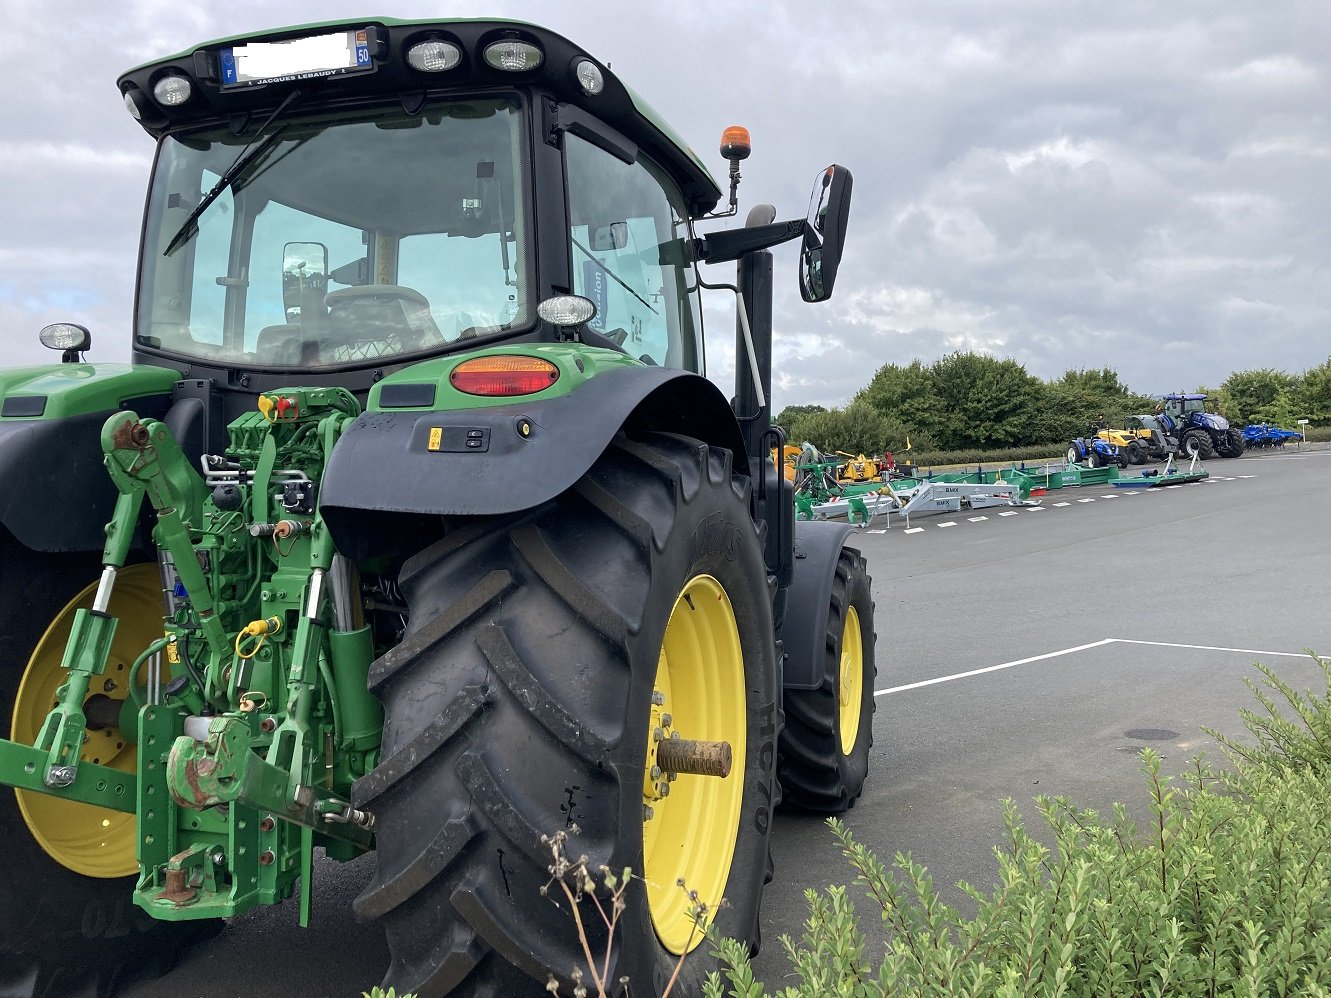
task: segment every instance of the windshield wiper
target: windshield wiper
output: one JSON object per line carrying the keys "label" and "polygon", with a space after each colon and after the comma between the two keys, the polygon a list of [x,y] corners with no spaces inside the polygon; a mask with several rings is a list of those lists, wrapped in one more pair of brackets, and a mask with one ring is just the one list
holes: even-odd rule
{"label": "windshield wiper", "polygon": [[600,270],[626,290],[654,314],[659,314],[657,310],[633,288],[610,269],[575,238],[571,238],[572,243],[579,250]]}
{"label": "windshield wiper", "polygon": [[222,174],[214,185],[203,197],[174,235],[163,252],[163,256],[168,256],[180,245],[189,239],[197,230],[196,223],[209,206],[245,172],[262,159],[284,133],[285,126],[279,127],[255,146],[256,141],[263,132],[299,95],[299,91],[292,91],[259,127],[231,164]]}

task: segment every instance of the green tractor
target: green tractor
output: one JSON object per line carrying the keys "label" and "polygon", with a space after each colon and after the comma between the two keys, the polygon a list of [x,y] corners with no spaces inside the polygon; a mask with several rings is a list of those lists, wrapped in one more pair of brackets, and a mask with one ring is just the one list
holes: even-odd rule
{"label": "green tractor", "polygon": [[[376,870],[354,910],[383,926],[393,956],[383,982],[405,993],[539,994],[588,970],[573,913],[551,882],[552,838],[591,869],[634,871],[605,980],[693,995],[713,963],[703,929],[756,943],[776,805],[832,815],[852,806],[865,782],[874,706],[874,607],[865,563],[844,524],[795,521],[792,486],[766,456],[784,442],[770,418],[773,245],[799,239],[799,289],[809,303],[831,296],[847,222],[852,177],[836,164],[819,173],[807,216],[784,222],[759,205],[742,226],[699,233],[699,223],[736,217],[740,163],[751,151],[743,128],[725,132],[730,201],[691,149],[603,64],[563,37],[517,21],[363,21],[310,25],[214,42],[131,70],[118,81],[128,111],[158,144],[142,233],[130,365],[86,361],[90,333],[69,322],[41,330],[61,363],[0,373],[0,698],[9,726],[0,730],[0,831],[0,993],[48,996],[114,990],[117,979],[164,969],[181,946],[249,909],[295,897],[308,924],[314,850],[340,860],[375,852]],[[732,401],[704,377],[700,264],[735,263],[737,379]],[[607,931],[590,907],[580,914],[593,952],[606,952]]]}

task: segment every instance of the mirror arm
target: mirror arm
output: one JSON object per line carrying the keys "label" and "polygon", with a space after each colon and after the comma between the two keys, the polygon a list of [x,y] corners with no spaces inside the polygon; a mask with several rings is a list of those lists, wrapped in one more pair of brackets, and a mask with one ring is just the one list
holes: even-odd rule
{"label": "mirror arm", "polygon": [[750,252],[766,249],[802,236],[806,228],[805,219],[778,222],[767,225],[715,232],[695,241],[695,249],[699,260],[708,263],[716,263],[736,260]]}

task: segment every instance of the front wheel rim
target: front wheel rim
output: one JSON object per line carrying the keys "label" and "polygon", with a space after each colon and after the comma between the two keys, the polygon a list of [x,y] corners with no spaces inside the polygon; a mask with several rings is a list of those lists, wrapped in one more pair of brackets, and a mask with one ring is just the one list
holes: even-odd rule
{"label": "front wheel rim", "polygon": [[[106,880],[136,873],[136,815],[101,808],[48,795],[18,790],[16,796],[21,814],[35,840],[52,859],[76,873]],[[119,571],[108,610],[118,623],[105,674],[94,678],[89,693],[123,701],[129,690],[129,668],[139,653],[161,633],[162,589],[156,566],[143,563]],[[67,675],[60,665],[76,609],[90,607],[98,585],[94,583],[82,591],[54,617],[32,653],[15,697],[11,738],[21,744],[33,745]],[[89,732],[80,759],[130,773],[137,771],[136,746],[115,727]]]}
{"label": "front wheel rim", "polygon": [[[643,788],[643,874],[652,923],[660,943],[670,952],[682,956],[697,947],[722,901],[731,868],[742,811],[745,778],[747,705],[744,662],[735,612],[723,585],[710,575],[692,577],[675,601],[664,635],[653,690]],[[688,740],[730,743],[732,768],[726,777],[679,774],[673,781],[656,765],[658,741],[675,735]]]}

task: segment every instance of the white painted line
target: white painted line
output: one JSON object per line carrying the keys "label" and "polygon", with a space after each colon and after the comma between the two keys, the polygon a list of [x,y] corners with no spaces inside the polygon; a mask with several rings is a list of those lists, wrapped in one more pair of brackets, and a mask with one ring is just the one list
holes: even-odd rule
{"label": "white painted line", "polygon": [[1126,496],[1135,496],[1141,493],[1137,490],[1127,490],[1119,494]]}
{"label": "white painted line", "polygon": [[[972,677],[1031,663],[1057,658],[1112,644],[1128,644],[1242,654],[1265,657],[1275,657],[1314,658],[1308,652],[1286,652],[1176,643],[1129,639],[1106,638],[1094,642],[982,668],[875,691],[874,696],[887,695]],[[1331,661],[1324,657],[1321,661]]]}
{"label": "white painted line", "polygon": [[945,528],[952,527],[957,525],[955,521],[948,521],[937,524],[938,528]]}
{"label": "white painted line", "polygon": [[1097,500],[1093,498],[1085,498],[1076,500],[1076,502],[1081,503],[1092,503]]}
{"label": "white painted line", "polygon": [[1005,511],[998,514],[1001,517],[1006,517],[1018,515],[1018,511]]}
{"label": "white painted line", "polygon": [[1118,498],[1118,494],[1117,493],[1113,494],[1105,494],[1100,496],[1099,498],[1106,499],[1113,499]]}
{"label": "white painted line", "polygon": [[[1175,485],[1164,486],[1167,489],[1175,489],[1182,488],[1182,485],[1175,484]],[[1207,480],[1202,480],[1205,481]]]}
{"label": "white painted line", "polygon": [[1073,503],[1064,501],[1065,502],[1056,502],[1052,504],[1055,507],[1066,507],[1071,505]]}
{"label": "white painted line", "polygon": [[1177,643],[1150,641],[1134,639],[1107,639],[1116,643],[1133,644],[1194,650],[1200,650],[1265,656],[1307,658],[1315,657],[1306,652],[1284,652],[1215,646],[1207,646]]}
{"label": "white painted line", "polygon": [[981,515],[969,518],[968,522],[979,522],[986,521],[989,517]]}
{"label": "white painted line", "polygon": [[1103,646],[1111,643],[1116,640],[1109,638],[1087,644],[978,669],[875,691],[875,696],[887,695],[993,672],[1035,662],[1059,657]]}
{"label": "white painted line", "polygon": [[1241,475],[1237,477],[1244,480],[1251,479],[1257,477],[1253,475]]}
{"label": "white painted line", "polygon": [[912,528],[907,528],[905,531],[906,534],[913,534],[923,532],[925,528],[919,527]]}
{"label": "white painted line", "polygon": [[886,529],[880,528],[873,529],[869,529],[867,532],[871,534],[882,534],[887,532]]}
{"label": "white painted line", "polygon": [[1042,506],[1030,506],[1025,508],[1027,512],[1034,512],[1043,510],[1045,508]]}

